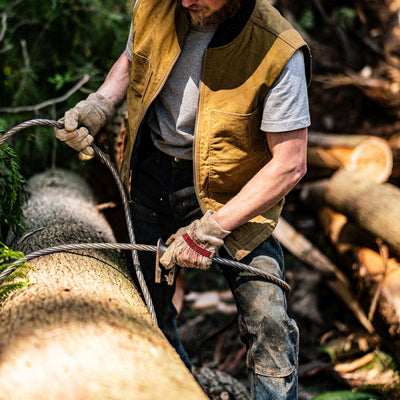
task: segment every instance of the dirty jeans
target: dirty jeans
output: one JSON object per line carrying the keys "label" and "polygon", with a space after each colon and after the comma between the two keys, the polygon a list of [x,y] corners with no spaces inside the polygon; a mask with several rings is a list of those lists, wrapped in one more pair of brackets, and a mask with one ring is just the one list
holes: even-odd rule
{"label": "dirty jeans", "polygon": [[[252,399],[259,400],[297,399],[297,378],[298,330],[294,321],[286,314],[286,298],[281,288],[251,274],[228,267],[220,266],[236,300],[241,339],[247,346],[247,361]],[[159,238],[166,239],[179,228],[202,216],[193,187],[192,162],[183,160],[176,160],[147,145],[141,153],[141,157],[132,170],[131,210],[137,243],[156,244]],[[139,258],[154,305],[160,328],[190,370],[190,361],[181,343],[176,327],[176,311],[172,304],[174,288],[164,283],[160,284],[154,283],[155,261],[155,253],[139,252]],[[272,236],[241,261],[284,279],[283,258],[279,243]],[[275,268],[268,261],[270,256],[278,261],[279,267]],[[222,248],[219,255],[225,258],[231,258]]]}

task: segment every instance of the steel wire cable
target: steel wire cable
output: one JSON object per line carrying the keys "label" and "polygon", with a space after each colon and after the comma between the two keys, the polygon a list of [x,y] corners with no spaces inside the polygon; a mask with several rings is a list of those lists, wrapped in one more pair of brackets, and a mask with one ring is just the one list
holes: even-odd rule
{"label": "steel wire cable", "polygon": [[[77,243],[75,244],[68,244],[51,247],[35,251],[15,261],[6,269],[0,274],[0,280],[11,274],[18,266],[35,258],[57,252],[88,249],[99,249],[136,250],[152,252],[157,252],[157,246],[153,245],[122,243]],[[261,277],[272,283],[276,284],[287,292],[290,291],[289,285],[285,282],[271,274],[265,272],[259,269],[240,262],[215,256],[212,260],[217,263],[235,268],[244,271],[248,272]]]}
{"label": "steel wire cable", "polygon": [[[51,247],[33,252],[20,259],[15,261],[6,269],[0,275],[0,280],[11,274],[20,265],[28,261],[37,257],[55,252],[83,249],[110,249],[131,250],[132,258],[137,278],[149,311],[154,321],[157,323],[154,307],[139,261],[137,250],[157,252],[157,246],[152,245],[136,244],[128,197],[118,172],[110,160],[96,145],[91,145],[95,153],[106,165],[112,174],[120,194],[123,206],[128,232],[130,243],[85,243],[69,244]],[[283,289],[286,293],[290,293],[291,289],[289,285],[283,280],[273,275],[251,266],[240,262],[215,256],[212,260],[217,263],[238,269],[262,277],[267,281],[277,285]],[[16,125],[0,137],[0,146],[8,139],[18,132],[29,127],[40,125],[54,127],[62,129],[65,127],[61,122],[45,119],[33,119]],[[277,261],[270,257],[268,257],[273,265],[277,265]]]}

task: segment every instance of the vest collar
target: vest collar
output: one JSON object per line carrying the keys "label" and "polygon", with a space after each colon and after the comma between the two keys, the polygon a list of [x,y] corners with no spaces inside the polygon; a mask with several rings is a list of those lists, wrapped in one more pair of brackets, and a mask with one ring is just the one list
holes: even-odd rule
{"label": "vest collar", "polygon": [[217,29],[214,35],[209,44],[208,48],[219,47],[228,44],[238,36],[244,27],[253,11],[255,6],[256,0],[241,0],[241,5],[239,9],[235,15],[231,18],[222,23]]}

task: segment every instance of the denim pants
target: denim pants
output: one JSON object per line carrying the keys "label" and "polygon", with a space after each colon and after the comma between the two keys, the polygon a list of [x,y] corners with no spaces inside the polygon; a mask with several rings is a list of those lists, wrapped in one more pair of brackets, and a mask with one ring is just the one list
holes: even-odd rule
{"label": "denim pants", "polygon": [[[286,301],[284,293],[281,288],[254,275],[228,267],[220,266],[236,300],[241,339],[247,345],[247,361],[252,399],[260,400],[297,399],[297,377],[298,333],[297,324],[286,314]],[[131,211],[137,243],[156,244],[159,238],[165,240],[179,228],[187,225],[202,215],[193,187],[193,170],[191,161],[176,160],[147,144],[132,170]],[[190,370],[190,361],[181,343],[176,327],[176,311],[172,304],[173,288],[164,282],[160,284],[154,282],[155,268],[155,253],[139,252],[139,258],[154,305],[159,326]],[[279,244],[272,236],[241,261],[284,279],[283,255]],[[273,268],[267,260],[272,256],[279,264],[279,268]],[[220,249],[220,256],[230,258],[224,249]]]}

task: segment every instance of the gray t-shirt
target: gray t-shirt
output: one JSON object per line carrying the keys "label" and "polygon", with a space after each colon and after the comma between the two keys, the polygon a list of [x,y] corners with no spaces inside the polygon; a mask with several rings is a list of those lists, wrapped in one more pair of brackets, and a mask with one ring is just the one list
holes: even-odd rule
{"label": "gray t-shirt", "polygon": [[[203,28],[192,28],[189,32],[181,53],[173,68],[163,88],[150,108],[148,123],[151,130],[154,143],[160,150],[170,155],[185,159],[192,159],[192,152],[193,138],[198,100],[201,69],[203,55],[216,29],[216,25]],[[310,125],[310,120],[303,51],[297,51],[289,61],[280,77],[268,93],[264,101],[264,112],[260,129],[267,132],[278,132],[289,131],[306,127]],[[129,60],[131,56],[132,40],[132,30],[129,36],[126,50]]]}

